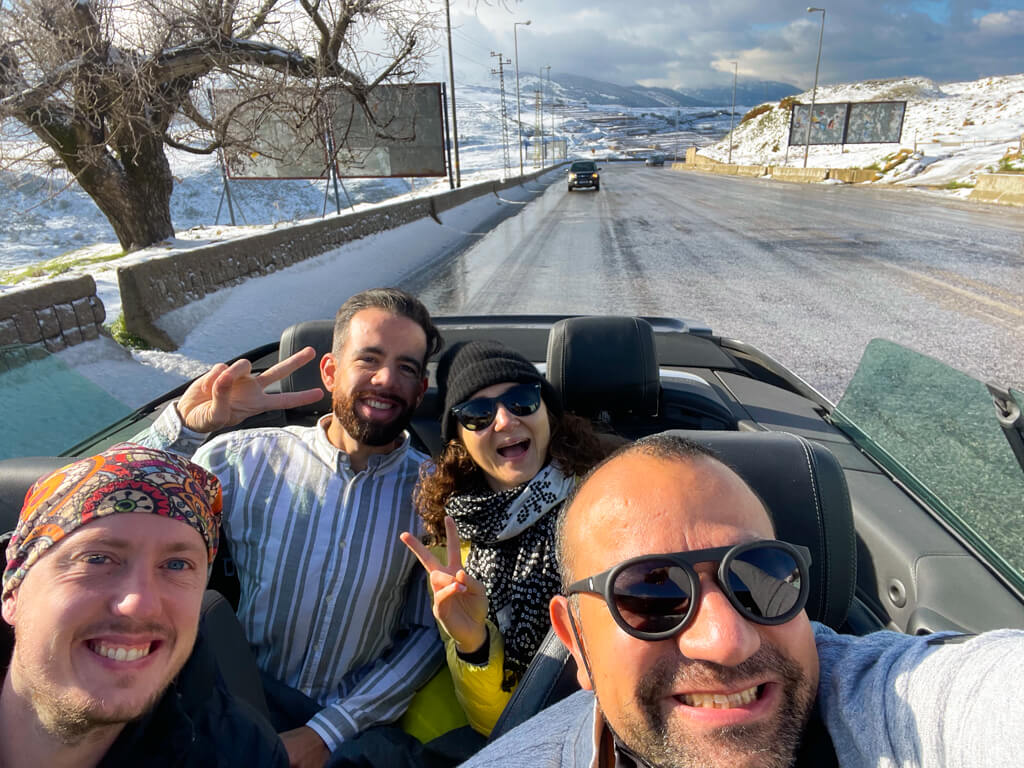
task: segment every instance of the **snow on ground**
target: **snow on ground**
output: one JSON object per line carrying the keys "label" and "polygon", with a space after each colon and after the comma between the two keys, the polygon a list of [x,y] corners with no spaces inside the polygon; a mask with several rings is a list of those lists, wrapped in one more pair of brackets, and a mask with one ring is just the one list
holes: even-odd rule
{"label": "snow on ground", "polygon": [[[1009,167],[1024,171],[1024,163],[1019,154],[1024,128],[1024,74],[985,78],[972,82],[937,84],[923,77],[818,87],[816,103],[903,100],[908,101],[900,144],[811,146],[807,166],[838,168],[884,168],[887,159],[903,147],[912,150],[910,158],[887,173],[880,183],[942,187],[950,182],[973,183],[978,174],[1000,170],[1000,161],[1009,153],[1018,157],[1007,160]],[[732,155],[733,163],[795,166],[803,163],[803,146],[794,146],[786,153],[790,111],[776,108],[736,128]],[[728,141],[724,140],[700,152],[723,162],[728,156]],[[799,102],[810,103],[811,91],[795,96]]]}
{"label": "snow on ground", "polygon": [[[129,410],[203,372],[211,364],[276,338],[287,324],[312,317],[331,316],[346,297],[363,288],[398,282],[418,269],[420,253],[438,252],[474,228],[499,205],[522,204],[533,195],[528,189],[517,187],[504,193],[507,203],[488,195],[445,214],[443,227],[422,221],[363,239],[274,274],[221,291],[164,317],[165,329],[182,344],[178,352],[128,351],[107,338],[60,352],[54,359],[103,389]],[[1024,133],[1024,74],[941,86],[922,79],[867,83],[819,88],[818,101],[908,99],[903,146],[912,147],[916,135],[919,151],[886,175],[890,183],[943,185],[997,167],[1011,139]],[[223,184],[215,158],[171,153],[176,182],[171,215],[178,229],[175,239],[109,262],[69,267],[67,275],[85,271],[94,276],[110,322],[121,314],[115,267],[198,244],[244,236],[321,215],[325,208],[333,215],[334,199],[325,199],[324,181],[230,182],[239,225],[231,226],[222,200]],[[23,169],[0,172],[0,271],[25,268],[62,254],[68,263],[120,252],[108,224],[85,194],[56,175],[48,179]],[[681,154],[691,145],[705,146],[704,153],[725,160],[726,142],[707,146],[729,129],[730,111],[704,108],[626,109],[568,104],[555,117],[556,134],[567,139],[570,157],[641,157],[650,153]],[[460,155],[463,185],[507,176],[500,127],[500,101],[496,88],[470,85],[459,92]],[[786,118],[778,109],[735,130],[734,163],[780,163],[784,158]],[[448,180],[363,179],[345,181],[341,207],[358,210],[411,196],[435,194],[448,188]],[[810,150],[810,166],[863,167],[882,162],[897,149],[892,144]],[[518,173],[515,128],[512,124],[511,173]],[[105,416],[98,425],[81,424],[82,437],[111,420]],[[533,144],[533,127],[524,116],[523,136]],[[76,408],[56,422],[68,430]],[[40,393],[46,408],[51,410],[54,396]],[[793,149],[788,164],[803,162]],[[533,164],[527,152],[526,169]]]}

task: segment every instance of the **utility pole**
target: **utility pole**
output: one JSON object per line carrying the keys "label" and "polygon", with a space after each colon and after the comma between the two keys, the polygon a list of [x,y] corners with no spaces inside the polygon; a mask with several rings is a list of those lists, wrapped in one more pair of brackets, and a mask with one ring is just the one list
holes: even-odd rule
{"label": "utility pole", "polygon": [[517,35],[517,27],[521,25],[531,25],[531,19],[524,22],[514,22],[514,47],[515,61],[517,116],[518,141],[519,149],[520,175],[523,176],[523,157],[522,134],[521,109],[519,72]]}
{"label": "utility pole", "polygon": [[540,162],[540,167],[544,167],[544,148],[543,125],[543,94],[541,88],[536,88],[535,93],[535,156]]}
{"label": "utility pole", "polygon": [[[547,65],[540,68],[541,70],[541,87],[544,89],[543,71],[546,69],[548,73],[548,86],[550,86],[550,65]],[[546,167],[546,144],[545,142],[543,156],[542,167]],[[552,129],[549,134],[549,138],[553,138],[554,133],[553,124],[553,114],[552,115]],[[541,121],[543,131],[543,100],[542,98]],[[550,87],[547,88],[547,96],[550,100]],[[548,108],[553,112],[553,104]]]}
{"label": "utility pole", "polygon": [[504,77],[503,70],[504,66],[511,63],[511,60],[503,59],[502,53],[492,51],[489,56],[497,58],[498,69],[491,69],[491,74],[497,74],[499,77],[500,95],[500,106],[502,133],[502,141],[505,175],[506,180],[511,176],[511,161],[509,147],[509,142],[510,138],[508,126],[508,113],[506,105]]}
{"label": "utility pole", "polygon": [[450,0],[445,0],[447,28],[448,50],[450,81],[451,120],[454,154],[454,164],[456,187],[461,187],[461,178],[457,127],[455,83],[453,63],[452,42],[450,12]]}

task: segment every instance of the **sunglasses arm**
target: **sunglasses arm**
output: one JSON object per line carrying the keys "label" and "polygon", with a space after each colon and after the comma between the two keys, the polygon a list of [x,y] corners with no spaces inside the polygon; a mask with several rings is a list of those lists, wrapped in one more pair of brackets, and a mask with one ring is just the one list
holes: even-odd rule
{"label": "sunglasses arm", "polygon": [[590,680],[591,688],[596,693],[594,679],[589,662],[586,651],[584,646],[573,615],[573,607],[570,595],[566,602],[566,606],[571,630],[580,653],[588,679]]}

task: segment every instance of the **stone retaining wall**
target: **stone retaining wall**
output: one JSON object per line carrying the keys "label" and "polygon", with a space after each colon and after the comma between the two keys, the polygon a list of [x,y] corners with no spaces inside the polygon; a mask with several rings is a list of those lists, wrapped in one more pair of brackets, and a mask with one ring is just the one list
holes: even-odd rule
{"label": "stone retaining wall", "polygon": [[970,195],[971,200],[1009,205],[1015,205],[1024,206],[1024,174],[986,174],[977,176],[977,183]]}
{"label": "stone retaining wall", "polygon": [[550,168],[503,182],[487,182],[459,188],[433,196],[282,228],[271,232],[173,253],[117,269],[125,329],[160,349],[173,350],[177,346],[156,321],[163,315],[221,289],[289,266],[297,262],[317,256],[349,242],[430,216],[439,221],[439,214],[483,195],[494,194],[549,172]]}
{"label": "stone retaining wall", "polygon": [[0,345],[30,344],[41,345],[52,353],[100,336],[106,315],[101,299],[97,298],[95,280],[87,275],[82,277],[55,281],[23,289],[17,288],[0,293]]}

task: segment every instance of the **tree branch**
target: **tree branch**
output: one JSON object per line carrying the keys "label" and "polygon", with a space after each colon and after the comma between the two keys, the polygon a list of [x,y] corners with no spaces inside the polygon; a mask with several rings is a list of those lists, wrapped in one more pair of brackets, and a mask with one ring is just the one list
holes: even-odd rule
{"label": "tree branch", "polygon": [[271,11],[276,7],[278,0],[266,0],[258,10],[250,22],[238,35],[239,38],[245,39],[251,37],[264,26]]}

